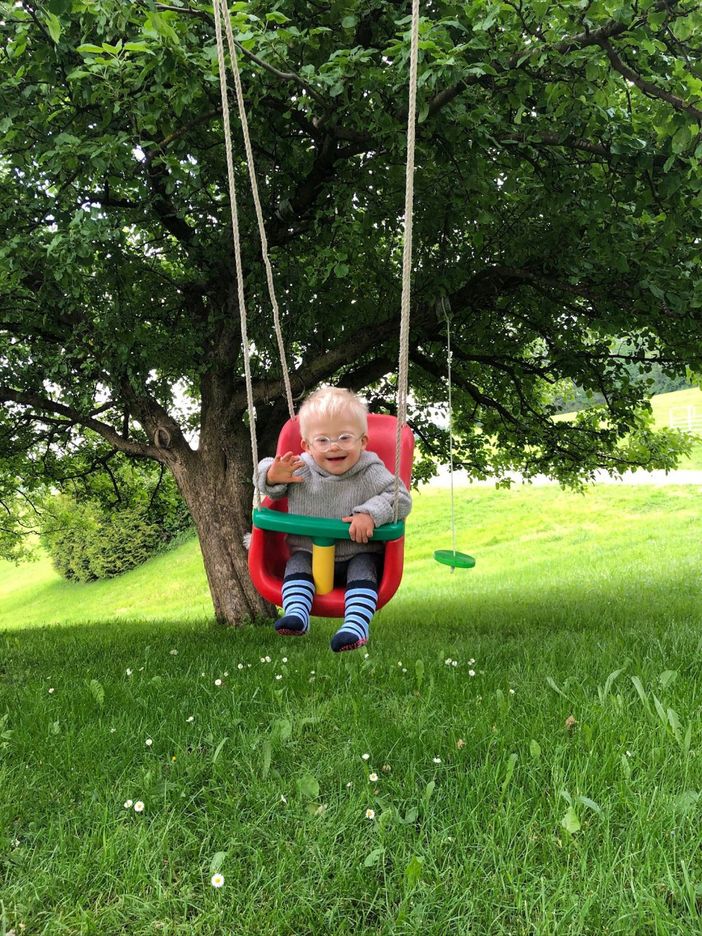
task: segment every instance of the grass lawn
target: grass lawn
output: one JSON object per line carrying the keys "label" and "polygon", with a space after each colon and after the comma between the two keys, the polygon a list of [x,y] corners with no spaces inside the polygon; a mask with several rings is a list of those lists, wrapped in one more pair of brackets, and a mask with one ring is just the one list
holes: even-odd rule
{"label": "grass lawn", "polygon": [[[696,387],[690,389],[655,395],[651,399],[651,404],[656,426],[663,426],[674,425],[683,429],[691,429],[698,437],[702,435],[702,390]],[[702,439],[698,439],[694,445],[689,457],[681,461],[679,468],[689,470],[702,470]]]}
{"label": "grass lawn", "polygon": [[[450,547],[445,490],[417,494],[408,526],[407,573],[397,598],[375,618],[368,651],[334,656],[327,647],[335,623],[316,620],[307,639],[280,638],[269,628],[218,629],[211,622],[201,561],[194,541],[115,581],[79,586],[60,582],[44,562],[0,571],[0,934],[261,934],[615,934],[690,934],[702,931],[702,592],[699,549],[702,487],[600,488],[581,496],[549,488],[513,491],[461,490],[458,495],[459,548],[477,555],[476,569],[452,574],[431,560],[432,549]],[[225,877],[221,889],[209,883],[215,870]],[[124,803],[144,802],[141,814]]]}
{"label": "grass lawn", "polygon": [[[683,470],[702,470],[702,390],[697,387],[667,393],[654,395],[650,399],[655,428],[671,427],[690,433],[695,437],[689,456],[681,459],[676,469]],[[576,413],[567,413],[555,417],[556,420],[574,420]]]}

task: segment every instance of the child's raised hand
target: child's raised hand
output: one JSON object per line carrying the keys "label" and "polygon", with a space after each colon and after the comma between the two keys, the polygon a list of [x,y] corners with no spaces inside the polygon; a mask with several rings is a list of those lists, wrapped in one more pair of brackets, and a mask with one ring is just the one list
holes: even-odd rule
{"label": "child's raised hand", "polygon": [[373,518],[368,514],[359,513],[352,516],[342,517],[343,522],[350,522],[349,534],[352,541],[363,543],[367,543],[371,537],[375,526]]}
{"label": "child's raised hand", "polygon": [[282,456],[276,456],[266,475],[266,480],[269,485],[296,483],[304,482],[304,478],[294,475],[294,472],[304,466],[304,461],[297,455],[289,451]]}

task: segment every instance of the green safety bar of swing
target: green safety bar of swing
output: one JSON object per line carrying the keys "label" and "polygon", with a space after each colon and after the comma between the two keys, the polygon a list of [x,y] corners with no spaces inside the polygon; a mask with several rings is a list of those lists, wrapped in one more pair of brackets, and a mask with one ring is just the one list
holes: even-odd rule
{"label": "green safety bar of swing", "polygon": [[[294,514],[267,508],[254,508],[253,513],[253,525],[260,529],[313,537],[317,545],[332,545],[335,540],[350,539],[349,533],[350,523],[335,519],[314,517]],[[404,534],[405,525],[403,519],[374,528],[370,540],[386,542],[401,538]]]}

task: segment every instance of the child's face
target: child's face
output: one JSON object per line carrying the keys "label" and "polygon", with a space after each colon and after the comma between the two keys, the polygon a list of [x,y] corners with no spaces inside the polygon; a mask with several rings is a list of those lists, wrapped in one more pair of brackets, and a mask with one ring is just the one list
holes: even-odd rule
{"label": "child's face", "polygon": [[341,414],[337,417],[314,416],[307,421],[305,437],[302,441],[302,449],[310,453],[317,464],[332,474],[342,475],[357,463],[361,453],[367,447],[367,438],[354,413]]}

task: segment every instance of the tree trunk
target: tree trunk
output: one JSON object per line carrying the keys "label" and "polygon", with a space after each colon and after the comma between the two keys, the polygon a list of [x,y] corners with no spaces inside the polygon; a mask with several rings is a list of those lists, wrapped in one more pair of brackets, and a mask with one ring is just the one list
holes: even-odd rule
{"label": "tree trunk", "polygon": [[275,617],[275,608],[259,595],[251,582],[248,570],[248,557],[243,538],[251,529],[252,485],[251,451],[238,440],[225,439],[223,434],[213,446],[203,445],[185,461],[179,460],[171,466],[180,491],[190,511],[197,531],[217,621],[228,626],[238,626],[248,619]]}

